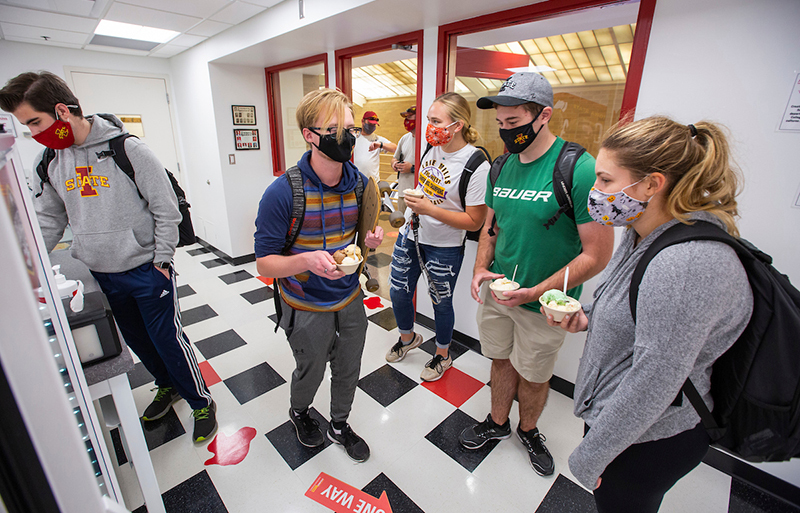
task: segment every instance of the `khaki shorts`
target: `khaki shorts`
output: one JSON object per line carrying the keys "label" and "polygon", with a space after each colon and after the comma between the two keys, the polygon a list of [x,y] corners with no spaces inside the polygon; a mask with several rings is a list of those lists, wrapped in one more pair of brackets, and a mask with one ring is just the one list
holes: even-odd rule
{"label": "khaki shorts", "polygon": [[551,378],[558,353],[566,336],[566,331],[558,327],[548,326],[546,319],[541,313],[528,310],[520,306],[508,307],[501,305],[493,299],[487,286],[483,286],[481,293],[483,304],[478,306],[477,317],[482,355],[494,359],[509,359],[513,367],[525,380],[535,383],[545,383]]}

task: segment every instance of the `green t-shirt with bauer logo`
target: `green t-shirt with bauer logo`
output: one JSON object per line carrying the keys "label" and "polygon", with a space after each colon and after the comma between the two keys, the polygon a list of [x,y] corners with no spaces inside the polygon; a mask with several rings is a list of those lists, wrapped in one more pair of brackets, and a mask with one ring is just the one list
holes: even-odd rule
{"label": "green t-shirt with bauer logo", "polygon": [[[495,250],[495,259],[489,270],[495,273],[502,273],[510,280],[518,264],[515,280],[524,288],[533,287],[565,266],[579,254],[582,248],[576,224],[582,224],[593,221],[587,210],[588,193],[595,181],[595,159],[586,152],[579,159],[574,169],[572,193],[576,221],[571,220],[566,214],[562,214],[554,225],[547,229],[543,225],[560,209],[553,190],[553,170],[558,156],[565,141],[559,137],[545,154],[532,163],[520,164],[518,155],[511,155],[505,163],[494,187],[487,185],[486,204],[494,210],[499,228]],[[578,299],[582,289],[582,285],[568,290],[568,295]],[[539,311],[540,305],[537,301],[521,305],[530,310]]]}

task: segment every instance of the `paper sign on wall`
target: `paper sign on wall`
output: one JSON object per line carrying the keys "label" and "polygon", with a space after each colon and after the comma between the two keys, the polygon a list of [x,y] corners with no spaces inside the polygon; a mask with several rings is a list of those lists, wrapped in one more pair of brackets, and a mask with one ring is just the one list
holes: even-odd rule
{"label": "paper sign on wall", "polygon": [[794,79],[791,94],[784,113],[780,123],[779,130],[784,131],[800,131],[800,73],[798,73]]}

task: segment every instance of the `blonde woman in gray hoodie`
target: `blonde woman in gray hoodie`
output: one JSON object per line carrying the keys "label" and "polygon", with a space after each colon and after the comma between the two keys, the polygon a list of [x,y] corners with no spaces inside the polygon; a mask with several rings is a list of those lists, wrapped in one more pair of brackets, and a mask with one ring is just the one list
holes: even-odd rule
{"label": "blonde woman in gray hoodie", "polygon": [[710,441],[690,401],[678,399],[683,382],[689,377],[710,409],[714,406],[710,394],[711,364],[733,344],[745,328],[752,313],[753,299],[747,276],[734,250],[720,241],[692,241],[671,246],[658,253],[649,264],[640,285],[634,322],[628,301],[632,274],[643,253],[660,234],[679,222],[707,221],[738,236],[734,220],[739,180],[730,163],[728,144],[720,127],[707,121],[683,126],[665,117],[653,117],[614,127],[602,142],[596,162],[596,182],[589,196],[588,209],[595,221],[612,226],[629,226],[618,248],[602,275],[591,304],[557,324],[548,315],[548,324],[573,332],[589,330],[576,381],[574,412],[585,421],[586,434],[569,459],[570,470],[594,495],[599,513],[656,512],[667,490],[702,461]]}

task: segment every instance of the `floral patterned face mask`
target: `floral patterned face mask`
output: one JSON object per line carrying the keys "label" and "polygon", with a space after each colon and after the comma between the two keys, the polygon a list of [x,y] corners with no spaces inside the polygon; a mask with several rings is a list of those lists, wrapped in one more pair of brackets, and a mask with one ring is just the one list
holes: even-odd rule
{"label": "floral patterned face mask", "polygon": [[644,211],[648,203],[647,201],[643,202],[635,199],[626,194],[624,190],[633,186],[641,182],[644,178],[630,185],[615,193],[606,193],[598,190],[593,187],[590,191],[588,197],[588,211],[593,220],[601,224],[609,226],[625,226],[630,224],[640,217]]}
{"label": "floral patterned face mask", "polygon": [[444,127],[436,127],[431,124],[427,125],[426,136],[427,142],[433,146],[439,146],[447,144],[452,140],[453,134],[447,129],[459,121],[455,121],[452,123]]}

